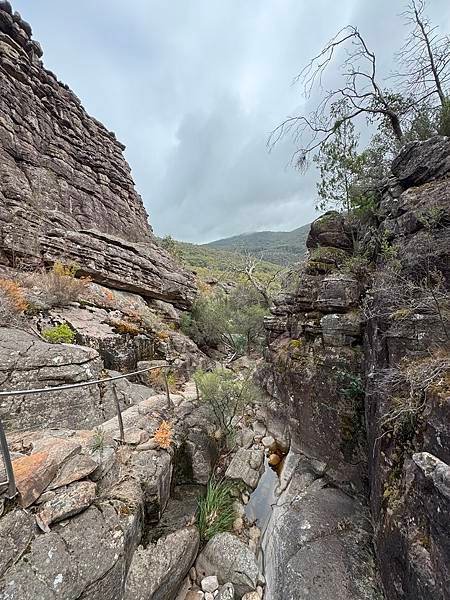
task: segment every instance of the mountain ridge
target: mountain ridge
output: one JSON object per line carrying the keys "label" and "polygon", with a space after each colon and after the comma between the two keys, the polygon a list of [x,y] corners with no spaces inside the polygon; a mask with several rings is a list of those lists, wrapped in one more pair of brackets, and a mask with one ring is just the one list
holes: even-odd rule
{"label": "mountain ridge", "polygon": [[249,252],[252,254],[262,254],[264,260],[282,265],[287,265],[298,261],[305,255],[306,249],[306,240],[310,227],[310,222],[290,231],[282,231],[278,232],[269,230],[254,232],[248,232],[226,238],[222,238],[202,245],[207,247],[231,251],[236,250]]}

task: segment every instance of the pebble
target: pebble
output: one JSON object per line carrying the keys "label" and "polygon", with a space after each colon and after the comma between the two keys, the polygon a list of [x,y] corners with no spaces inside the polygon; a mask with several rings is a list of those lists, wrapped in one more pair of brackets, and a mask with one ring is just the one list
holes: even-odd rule
{"label": "pebble", "polygon": [[275,444],[275,441],[273,437],[271,436],[266,436],[261,439],[262,443],[265,448],[269,448]]}
{"label": "pebble", "polygon": [[245,506],[246,505],[247,505],[250,499],[250,497],[247,493],[243,493],[242,496],[242,500]]}
{"label": "pebble", "polygon": [[253,539],[254,541],[258,541],[260,537],[261,533],[260,529],[258,527],[254,526],[251,526],[248,532],[250,539]]}
{"label": "pebble", "polygon": [[195,567],[192,567],[189,572],[190,579],[194,582],[197,580],[197,575]]}
{"label": "pebble", "polygon": [[217,576],[209,576],[202,579],[201,583],[201,587],[204,592],[213,594],[218,588],[219,586],[219,582]]}
{"label": "pebble", "polygon": [[237,517],[234,522],[233,525],[233,529],[236,533],[240,533],[242,530],[244,526],[244,522],[242,518],[241,517]]}
{"label": "pebble", "polygon": [[248,545],[251,551],[255,552],[257,547],[257,543],[252,539],[251,538],[248,542]]}
{"label": "pebble", "polygon": [[261,599],[263,598],[263,588],[261,586],[257,586],[256,591]]}
{"label": "pebble", "polygon": [[203,600],[204,598],[204,593],[199,590],[195,591],[189,591],[185,598],[185,600]]}
{"label": "pebble", "polygon": [[209,592],[205,592],[204,597],[205,600],[214,600],[215,597],[213,593]]}
{"label": "pebble", "polygon": [[254,591],[247,593],[242,597],[242,600],[260,600],[260,596],[259,596],[258,592]]}

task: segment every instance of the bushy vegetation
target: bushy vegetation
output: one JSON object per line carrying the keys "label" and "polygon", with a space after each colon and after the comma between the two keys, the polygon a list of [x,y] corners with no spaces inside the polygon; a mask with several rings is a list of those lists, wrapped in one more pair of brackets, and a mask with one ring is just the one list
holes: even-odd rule
{"label": "bushy vegetation", "polygon": [[17,282],[9,279],[0,279],[0,326],[13,326],[18,325],[21,321],[24,313],[28,307],[28,303],[25,297],[23,290]]}
{"label": "bushy vegetation", "polygon": [[42,332],[42,336],[50,343],[62,343],[73,344],[75,340],[75,334],[73,330],[65,323],[46,329]]}
{"label": "bushy vegetation", "polygon": [[181,328],[184,333],[189,336],[202,348],[222,348],[231,355],[239,356],[259,349],[264,336],[264,316],[269,312],[260,294],[249,283],[237,285],[229,294],[219,290],[215,293],[205,294],[199,294],[190,313],[185,313],[181,320]]}
{"label": "bushy vegetation", "polygon": [[200,401],[207,405],[210,410],[212,419],[221,432],[224,434],[226,440],[232,439],[236,423],[241,418],[246,407],[257,399],[257,390],[250,379],[242,379],[236,376],[237,375],[228,369],[218,368],[212,371],[207,372],[200,370],[195,373],[194,378],[198,388]]}
{"label": "bushy vegetation", "polygon": [[197,524],[202,541],[208,541],[216,534],[231,531],[235,517],[233,505],[232,484],[221,481],[210,480],[207,486],[206,495],[198,501]]}
{"label": "bushy vegetation", "polygon": [[74,263],[64,263],[61,261],[56,261],[50,271],[39,271],[24,278],[24,286],[28,289],[27,294],[30,298],[30,302],[38,307],[43,309],[66,306],[71,303],[78,301],[85,292],[91,281],[89,277],[77,277],[79,270],[79,266]]}

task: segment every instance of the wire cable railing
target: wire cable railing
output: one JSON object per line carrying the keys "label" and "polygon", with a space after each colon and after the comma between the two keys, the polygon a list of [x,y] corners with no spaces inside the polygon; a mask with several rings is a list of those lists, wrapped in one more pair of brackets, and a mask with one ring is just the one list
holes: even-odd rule
{"label": "wire cable railing", "polygon": [[[169,364],[148,367],[124,374],[111,377],[71,384],[66,384],[58,386],[17,390],[0,391],[0,398],[5,397],[11,397],[54,392],[104,384],[158,369],[163,371],[163,378],[168,407],[172,407],[172,404],[167,376],[167,369],[172,366]],[[0,490],[6,487],[6,498],[11,499],[17,495],[17,490],[11,457],[3,424],[0,418],[0,448],[4,466],[4,470],[6,479],[0,482]],[[115,384],[113,387],[113,396],[117,414],[119,429],[119,439],[122,443],[125,441],[122,414]]]}

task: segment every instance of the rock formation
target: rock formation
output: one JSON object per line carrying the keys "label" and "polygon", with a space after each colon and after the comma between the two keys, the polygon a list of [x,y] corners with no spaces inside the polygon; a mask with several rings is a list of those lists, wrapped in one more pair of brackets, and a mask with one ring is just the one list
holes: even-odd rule
{"label": "rock formation", "polygon": [[360,233],[359,253],[354,256],[350,221],[337,213],[326,214],[313,223],[307,244],[311,254],[303,266],[290,274],[290,289],[277,299],[266,324],[270,342],[260,376],[269,394],[274,430],[291,442],[293,464],[287,489],[280,498],[267,533],[268,599],[281,597],[281,590],[291,590],[296,598],[376,598],[374,562],[371,553],[367,498],[369,494],[375,542],[375,558],[379,567],[382,586],[389,600],[443,600],[448,597],[449,522],[450,502],[448,311],[450,195],[450,139],[438,137],[407,145],[392,166],[393,177],[380,192],[375,214]]}
{"label": "rock formation", "polygon": [[124,147],[102,124],[88,115],[73,92],[42,65],[40,45],[32,39],[30,26],[17,13],[13,13],[8,2],[1,1],[0,9],[0,264],[23,268],[36,268],[51,264],[57,259],[78,262],[83,274],[111,287],[136,292],[146,297],[162,299],[182,307],[188,307],[196,293],[192,276],[181,269],[156,243],[141,199],[135,190],[129,167],[122,155]]}

